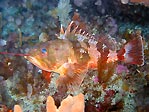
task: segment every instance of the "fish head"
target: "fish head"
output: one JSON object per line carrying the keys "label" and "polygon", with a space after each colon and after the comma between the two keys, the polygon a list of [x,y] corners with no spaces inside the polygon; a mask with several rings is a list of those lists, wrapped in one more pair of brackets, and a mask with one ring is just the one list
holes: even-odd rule
{"label": "fish head", "polygon": [[50,72],[55,70],[62,66],[65,62],[66,64],[71,57],[72,62],[74,59],[73,54],[74,56],[72,45],[69,41],[65,40],[51,40],[51,41],[40,43],[35,46],[31,49],[30,49],[28,53],[30,55],[25,57],[25,58],[33,64],[39,68],[43,70],[48,71]]}
{"label": "fish head", "polygon": [[28,53],[29,55],[24,57],[26,58],[26,59],[33,64],[39,68],[46,71],[50,71],[50,66],[51,64],[49,59],[48,61],[48,52],[47,51],[48,47],[48,43],[40,43],[34,46],[34,47],[30,49]]}

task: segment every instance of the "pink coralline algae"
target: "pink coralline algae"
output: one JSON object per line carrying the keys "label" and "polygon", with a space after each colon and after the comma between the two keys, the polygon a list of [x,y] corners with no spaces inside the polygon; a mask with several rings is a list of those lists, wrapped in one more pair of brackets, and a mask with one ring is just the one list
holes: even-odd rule
{"label": "pink coralline algae", "polygon": [[118,65],[116,68],[116,73],[119,74],[124,73],[128,73],[129,71],[127,67],[123,65]]}
{"label": "pink coralline algae", "polygon": [[99,81],[98,76],[95,76],[93,81],[95,82],[93,83],[99,83],[97,82]]}

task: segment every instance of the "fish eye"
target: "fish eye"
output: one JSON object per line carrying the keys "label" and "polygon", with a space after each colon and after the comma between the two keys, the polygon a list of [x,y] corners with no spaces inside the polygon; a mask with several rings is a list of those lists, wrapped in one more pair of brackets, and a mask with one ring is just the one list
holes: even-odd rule
{"label": "fish eye", "polygon": [[46,52],[48,51],[44,48],[40,50],[42,51],[41,52],[44,54],[48,53]]}

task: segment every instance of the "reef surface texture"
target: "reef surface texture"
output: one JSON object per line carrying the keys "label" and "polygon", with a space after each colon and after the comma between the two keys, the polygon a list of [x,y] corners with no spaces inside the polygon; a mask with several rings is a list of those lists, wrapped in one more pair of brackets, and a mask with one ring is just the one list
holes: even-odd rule
{"label": "reef surface texture", "polygon": [[0,112],[149,112],[149,0],[0,0]]}

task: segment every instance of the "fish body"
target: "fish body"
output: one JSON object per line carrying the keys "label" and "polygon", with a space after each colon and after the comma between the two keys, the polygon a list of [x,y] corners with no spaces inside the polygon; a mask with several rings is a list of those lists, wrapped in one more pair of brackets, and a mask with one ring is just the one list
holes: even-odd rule
{"label": "fish body", "polygon": [[[76,83],[76,85],[80,85],[84,77],[83,73],[84,73],[87,71],[88,67],[87,68],[90,58],[86,48],[82,47],[76,40],[76,42],[72,42],[68,40],[59,39],[55,40],[52,40],[44,43],[40,43],[30,50],[29,55],[24,57],[27,59],[36,66],[40,68],[42,70],[49,72],[55,72],[60,74],[60,77],[57,82],[58,82],[59,86],[61,83],[61,85],[67,83],[67,84]],[[44,49],[44,53],[43,51]]]}
{"label": "fish body", "polygon": [[[64,30],[61,26],[60,34],[58,35],[58,39],[53,40],[37,44],[36,46],[29,51],[28,56],[24,57],[36,66],[45,71],[50,72],[56,72],[60,74],[60,75],[57,81],[58,85],[64,85],[68,87],[68,88],[73,87],[78,87],[82,82],[88,69],[99,69],[99,58],[101,63],[105,63],[107,64],[111,62],[117,62],[118,60],[123,61],[127,63],[141,65],[143,65],[144,61],[143,46],[142,37],[138,37],[127,43],[121,48],[119,52],[116,52],[115,41],[108,37],[109,38],[103,38],[95,39],[95,37],[90,35],[87,33],[78,28],[78,26],[73,27],[74,23],[75,22],[71,22],[68,26],[66,30]],[[101,70],[104,67],[100,67]]]}

